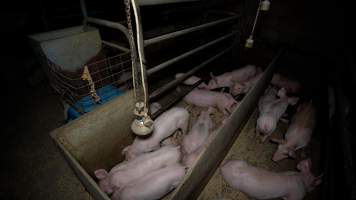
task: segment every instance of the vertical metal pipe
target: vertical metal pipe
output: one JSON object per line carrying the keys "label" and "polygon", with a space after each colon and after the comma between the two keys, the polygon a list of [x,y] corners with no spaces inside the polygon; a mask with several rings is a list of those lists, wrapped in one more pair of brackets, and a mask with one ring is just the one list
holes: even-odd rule
{"label": "vertical metal pipe", "polygon": [[80,0],[80,4],[82,13],[83,15],[85,21],[87,17],[88,17],[87,12],[85,0]]}
{"label": "vertical metal pipe", "polygon": [[141,77],[141,83],[144,95],[144,99],[145,107],[148,107],[148,90],[147,81],[146,66],[145,64],[146,62],[144,50],[143,34],[142,30],[141,17],[139,4],[137,4],[136,0],[131,0],[131,4],[133,8],[135,17],[135,21],[137,34],[137,48],[139,56],[140,61]]}

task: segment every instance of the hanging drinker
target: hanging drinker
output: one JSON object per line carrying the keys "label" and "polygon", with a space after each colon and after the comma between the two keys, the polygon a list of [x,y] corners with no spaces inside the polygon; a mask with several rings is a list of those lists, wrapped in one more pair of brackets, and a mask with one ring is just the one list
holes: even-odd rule
{"label": "hanging drinker", "polygon": [[250,35],[249,38],[246,39],[245,46],[247,48],[252,48],[254,43],[254,41],[252,35]]}
{"label": "hanging drinker", "polygon": [[264,0],[261,2],[260,9],[260,10],[264,11],[268,11],[270,8],[270,4],[271,4],[269,0]]}

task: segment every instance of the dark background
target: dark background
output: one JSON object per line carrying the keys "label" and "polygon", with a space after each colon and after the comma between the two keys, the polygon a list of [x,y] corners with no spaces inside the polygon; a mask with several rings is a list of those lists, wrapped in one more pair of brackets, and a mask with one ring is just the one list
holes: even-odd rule
{"label": "dark background", "polygon": [[[0,20],[1,27],[0,48],[0,61],[1,65],[0,80],[2,112],[1,143],[1,184],[0,199],[90,199],[83,193],[77,193],[84,190],[55,148],[47,133],[64,123],[61,106],[56,95],[52,92],[42,71],[39,63],[27,39],[27,35],[78,25],[83,22],[79,1],[14,1],[1,5]],[[353,108],[356,75],[354,61],[354,16],[351,5],[347,5],[346,1],[272,0],[271,9],[268,13],[262,13],[256,29],[256,41],[276,47],[287,47],[304,55],[308,55],[321,60],[321,71],[305,68],[299,73],[320,73],[315,75],[321,78],[324,87],[319,89],[325,92],[328,84],[334,86],[340,99],[338,108],[342,108],[349,101],[349,113],[338,110],[331,123],[325,124],[326,130],[323,149],[325,159],[324,166],[324,172],[323,199],[346,199],[351,198],[355,183],[349,158],[343,156],[345,151],[352,151],[344,148],[346,143],[351,144],[355,143],[351,120],[355,118]],[[204,0],[206,8],[220,8],[242,14],[241,38],[243,42],[249,33],[258,1],[236,0]],[[88,15],[113,21],[120,21],[125,20],[123,13],[124,9],[123,1],[87,1]],[[149,14],[144,13],[148,19],[153,18],[153,24],[146,23],[147,27],[160,22]]]}

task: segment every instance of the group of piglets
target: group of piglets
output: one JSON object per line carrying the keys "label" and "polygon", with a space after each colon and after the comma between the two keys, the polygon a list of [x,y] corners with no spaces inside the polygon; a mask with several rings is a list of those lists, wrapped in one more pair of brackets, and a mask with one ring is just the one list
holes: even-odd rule
{"label": "group of piglets", "polygon": [[[108,172],[104,169],[97,169],[94,173],[99,182],[100,188],[115,200],[150,200],[158,199],[164,196],[179,185],[185,174],[187,168],[190,168],[198,156],[207,140],[213,126],[212,120],[210,116],[214,108],[209,108],[201,112],[197,120],[193,124],[192,128],[188,131],[190,114],[185,108],[177,107],[173,107],[159,116],[154,122],[154,132],[147,138],[136,137],[132,144],[123,149],[122,154],[125,154],[125,160],[115,166]],[[157,107],[156,103],[152,108]]]}
{"label": "group of piglets", "polygon": [[[221,173],[225,181],[232,187],[243,192],[249,196],[256,199],[263,199],[282,198],[288,200],[299,200],[303,199],[307,192],[312,190],[321,183],[321,176],[316,177],[311,171],[312,162],[310,158],[306,158],[298,163],[297,167],[298,171],[275,172],[253,166],[242,160],[230,160],[223,164],[221,168]],[[256,125],[256,136],[261,136],[262,143],[275,131],[278,122],[286,111],[288,105],[296,105],[300,98],[293,96],[289,96],[286,94],[295,94],[302,88],[299,82],[288,79],[279,74],[274,74],[271,83],[274,87],[270,86],[267,88],[264,94],[260,99],[258,104],[259,114]],[[316,117],[316,110],[312,102],[305,102],[300,104],[292,118],[284,139],[270,139],[279,144],[277,149],[272,158],[276,162],[289,157],[295,158],[295,151],[308,145],[315,125]]]}
{"label": "group of piglets", "polygon": [[[296,94],[301,88],[301,84],[297,81],[288,79],[279,74],[274,74],[270,86],[266,89],[264,94],[260,99],[258,103],[259,115],[256,124],[256,136],[262,136],[261,140],[264,142],[270,137],[275,130],[279,121],[283,121],[283,115],[286,115],[286,110],[289,105],[297,105],[299,98],[290,94]],[[307,146],[310,141],[315,125],[316,117],[316,110],[314,105],[310,102],[304,102],[299,104],[295,113],[292,118],[287,131],[283,139],[271,139],[271,141],[278,143],[278,148],[274,154],[272,160],[277,161],[290,157],[296,158],[295,153],[297,150]],[[285,118],[283,122],[289,122]]]}
{"label": "group of piglets", "polygon": [[158,199],[165,195],[178,186],[180,182],[183,178],[186,172],[186,167],[181,164],[181,147],[173,142],[168,143],[165,139],[173,135],[176,131],[180,131],[184,134],[187,132],[190,114],[185,108],[174,107],[169,110],[161,114],[154,122],[154,131],[149,137],[145,138],[136,137],[132,144],[123,149],[122,154],[125,155],[126,160],[115,166],[108,172],[104,169],[97,169],[94,173],[98,180],[100,188],[115,200],[141,200]]}
{"label": "group of piglets", "polygon": [[[211,79],[208,84],[202,83],[194,89],[184,97],[184,101],[192,105],[200,107],[213,107],[218,108],[220,112],[224,113],[227,117],[240,103],[234,99],[234,96],[247,93],[252,87],[256,84],[263,74],[262,69],[257,67],[253,65],[248,65],[241,68],[228,72],[222,74],[218,76],[214,76],[211,72]],[[195,76],[191,76],[182,83],[188,85],[192,85],[196,83],[201,80],[200,78]],[[222,92],[212,91],[219,88],[229,88],[230,93]],[[179,73],[174,77],[178,78],[184,75],[183,73]]]}

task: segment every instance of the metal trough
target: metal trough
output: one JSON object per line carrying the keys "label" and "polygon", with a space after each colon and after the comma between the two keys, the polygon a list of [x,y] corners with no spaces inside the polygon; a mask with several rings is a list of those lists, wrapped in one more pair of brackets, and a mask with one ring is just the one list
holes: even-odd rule
{"label": "metal trough", "polygon": [[[110,168],[124,159],[120,152],[127,145],[133,141],[133,135],[130,129],[130,125],[134,116],[132,115],[133,105],[133,95],[131,90],[122,96],[75,120],[53,131],[51,135],[66,159],[88,191],[94,198],[99,200],[110,199],[98,186],[92,175],[94,170],[100,168],[110,169]],[[272,76],[275,66],[274,64],[280,54],[277,55],[268,67],[260,80],[250,92],[245,96],[238,109],[233,112],[223,127],[222,127],[212,136],[213,138],[200,156],[194,167],[189,170],[179,187],[174,190],[171,194],[165,197],[165,199],[191,199],[197,197],[228,151],[255,107],[258,99],[262,94]]]}

